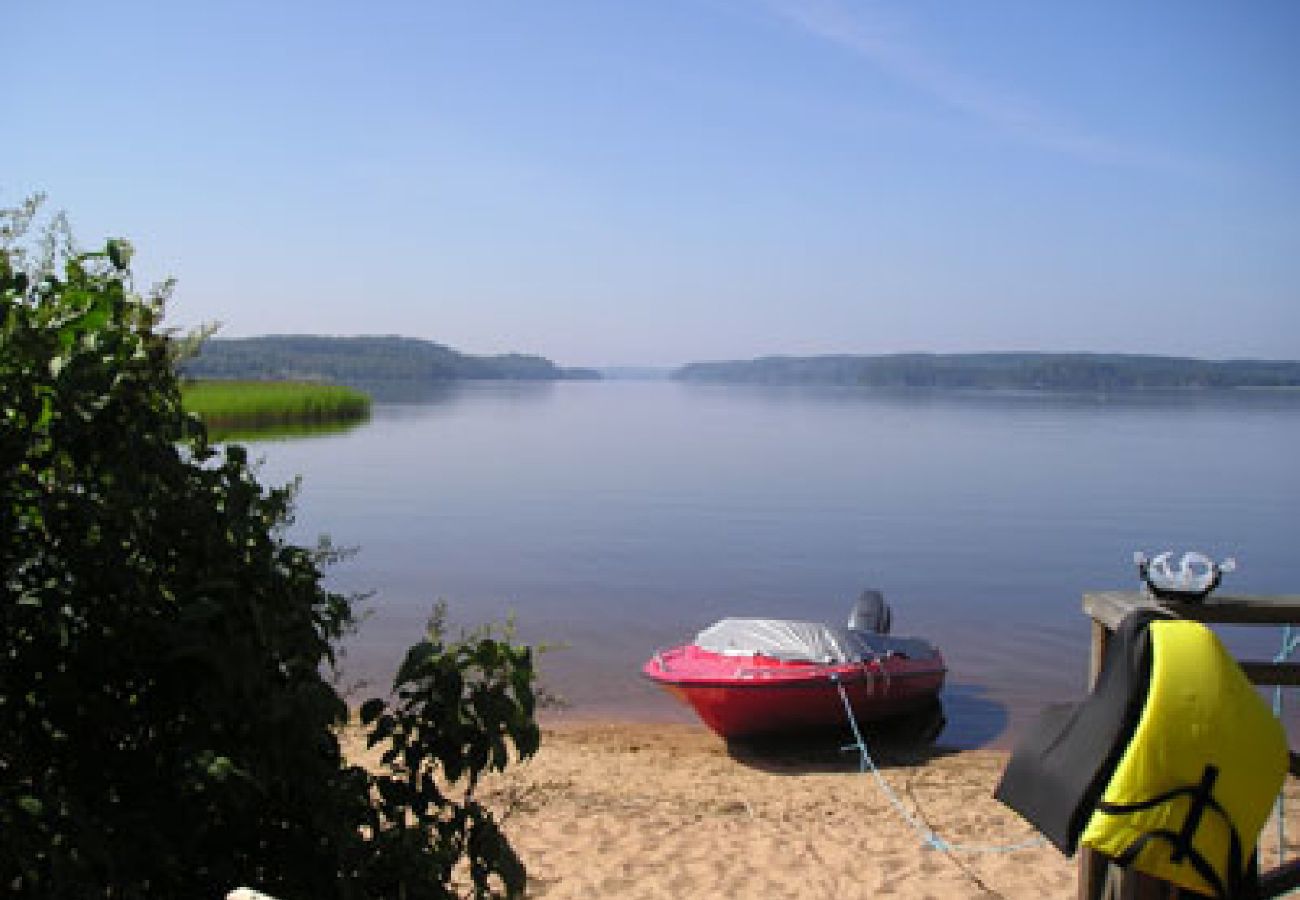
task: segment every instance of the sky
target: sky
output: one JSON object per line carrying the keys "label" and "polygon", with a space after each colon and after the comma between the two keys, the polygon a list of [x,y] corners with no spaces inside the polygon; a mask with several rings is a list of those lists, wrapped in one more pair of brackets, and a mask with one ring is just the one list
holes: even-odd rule
{"label": "sky", "polygon": [[1300,358],[1300,5],[1292,0],[1045,3],[1038,0],[919,0],[886,4],[851,0],[560,0],[505,2],[223,0],[213,3],[5,0],[0,206],[40,191],[69,216],[84,246],[121,234],[135,242],[140,283],[173,275],[179,282],[168,320],[182,329],[217,321],[224,337],[282,333],[411,335],[473,353],[534,352],[566,365],[657,365],[769,355],[1016,350],[1131,352],[1211,357]]}

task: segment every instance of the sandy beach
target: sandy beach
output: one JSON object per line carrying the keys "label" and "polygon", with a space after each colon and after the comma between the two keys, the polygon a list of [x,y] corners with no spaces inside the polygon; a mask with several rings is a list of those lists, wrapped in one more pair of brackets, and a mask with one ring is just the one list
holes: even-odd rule
{"label": "sandy beach", "polygon": [[[931,848],[891,805],[875,779],[858,771],[857,753],[841,753],[834,742],[731,747],[698,725],[579,720],[548,724],[537,756],[485,781],[483,796],[499,817],[529,870],[529,896],[551,900],[600,897],[637,898],[840,898],[1074,898],[1076,864],[1048,845],[1006,853],[975,853]],[[924,752],[885,736],[871,740],[883,775],[907,809],[950,844],[1015,845],[1037,837],[1027,824],[991,798],[1007,754],[991,750],[949,751],[940,745]],[[1289,853],[1300,851],[1300,789],[1293,778],[1287,784]],[[1262,844],[1265,867],[1276,862],[1276,836],[1270,824]]]}
{"label": "sandy beach", "polygon": [[[551,898],[606,897],[848,897],[1072,897],[1073,865],[1052,848],[971,857],[924,847],[921,837],[894,812],[874,779],[858,772],[856,754],[841,754],[833,742],[820,747],[781,745],[735,750],[699,726],[614,723],[577,723],[548,728],[539,755],[491,785],[489,794],[530,871],[530,896]],[[897,750],[881,748],[885,776],[905,802],[948,841],[1017,843],[1032,836],[1027,827],[989,798],[1005,757],[993,752],[937,753],[925,761]]]}

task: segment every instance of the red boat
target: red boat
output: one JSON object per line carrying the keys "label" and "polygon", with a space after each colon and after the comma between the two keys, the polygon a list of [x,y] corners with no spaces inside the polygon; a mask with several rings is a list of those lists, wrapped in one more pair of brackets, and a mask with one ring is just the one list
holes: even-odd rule
{"label": "red boat", "polygon": [[847,627],[788,620],[727,618],[699,633],[694,642],[656,653],[643,667],[641,673],[693,707],[706,726],[724,738],[740,738],[780,732],[805,731],[848,726],[841,685],[858,722],[893,717],[933,704],[943,684],[947,668],[937,648],[922,639],[888,636],[890,613],[877,592],[867,591],[856,607]]}

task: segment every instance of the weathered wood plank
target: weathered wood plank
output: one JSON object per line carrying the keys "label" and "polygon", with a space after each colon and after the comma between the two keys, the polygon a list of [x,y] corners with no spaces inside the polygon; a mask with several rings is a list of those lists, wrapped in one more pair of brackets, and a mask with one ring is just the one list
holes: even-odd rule
{"label": "weathered wood plank", "polygon": [[1300,623],[1300,595],[1214,595],[1199,604],[1157,599],[1142,591],[1099,591],[1085,593],[1083,600],[1084,612],[1113,631],[1127,614],[1137,609],[1146,608],[1163,609],[1180,618],[1214,623],[1275,625]]}
{"label": "weathered wood plank", "polygon": [[1095,619],[1090,624],[1091,636],[1087,685],[1089,692],[1094,688],[1100,673],[1111,634],[1114,629],[1109,629],[1101,622]]}
{"label": "weathered wood plank", "polygon": [[[1080,847],[1077,857],[1077,875],[1076,894],[1077,900],[1105,900],[1109,894],[1112,881],[1109,861],[1103,856],[1085,847]],[[1090,622],[1091,636],[1088,679],[1088,690],[1093,690],[1099,675],[1111,632],[1102,622],[1095,618]]]}
{"label": "weathered wood plank", "polygon": [[1128,614],[1139,608],[1148,608],[1156,606],[1151,598],[1141,593],[1124,591],[1106,591],[1104,592],[1091,592],[1083,594],[1083,612],[1093,620],[1100,623],[1108,630],[1114,631]]}
{"label": "weathered wood plank", "polygon": [[1296,686],[1300,685],[1300,663],[1279,663],[1259,661],[1239,661],[1240,666],[1252,683],[1259,685],[1273,685]]}
{"label": "weathered wood plank", "polygon": [[1076,865],[1078,874],[1076,886],[1076,900],[1103,900],[1107,888],[1109,863],[1105,857],[1086,848],[1079,848]]}

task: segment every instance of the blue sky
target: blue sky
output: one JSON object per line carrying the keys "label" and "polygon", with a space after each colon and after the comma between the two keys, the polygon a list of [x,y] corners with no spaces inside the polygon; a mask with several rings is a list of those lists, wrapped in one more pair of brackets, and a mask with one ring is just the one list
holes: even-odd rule
{"label": "blue sky", "polygon": [[45,190],[88,244],[119,233],[135,240],[142,278],[178,277],[173,324],[220,321],[227,337],[267,333],[400,334],[430,338],[470,352],[533,351],[570,365],[659,364],[771,354],[1042,349],[1300,359],[1300,3],[925,1],[885,4],[830,0],[644,0],[640,2],[386,2],[58,3],[18,0],[6,7],[5,138],[0,143],[0,203]]}

